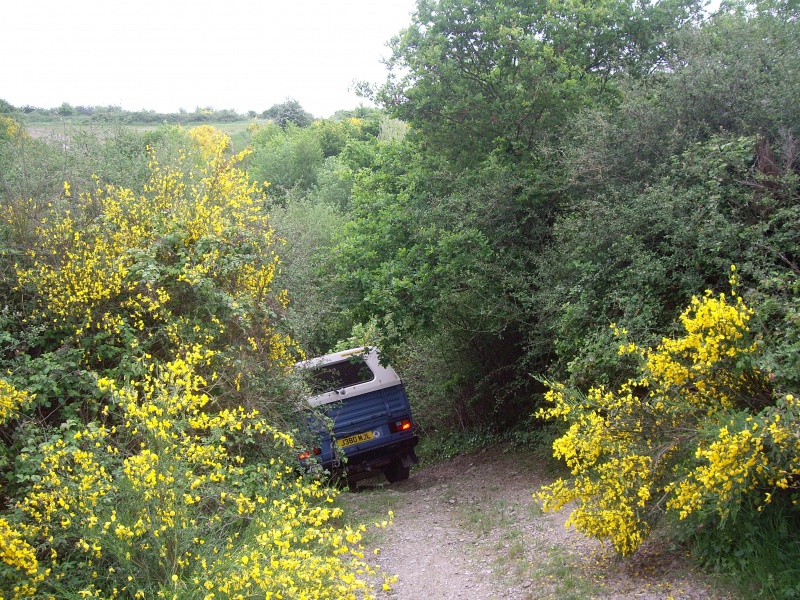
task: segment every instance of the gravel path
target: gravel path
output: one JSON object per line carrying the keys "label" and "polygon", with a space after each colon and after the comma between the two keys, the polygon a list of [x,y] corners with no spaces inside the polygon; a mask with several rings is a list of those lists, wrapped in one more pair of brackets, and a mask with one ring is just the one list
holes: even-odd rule
{"label": "gravel path", "polygon": [[542,475],[543,466],[520,461],[517,455],[498,448],[458,458],[413,472],[407,482],[389,485],[379,480],[365,481],[353,492],[342,496],[354,519],[377,520],[388,510],[394,511],[394,525],[368,537],[370,548],[380,548],[374,559],[382,572],[399,575],[390,592],[377,592],[380,600],[433,600],[470,599],[527,600],[543,598],[564,599],[709,599],[738,598],[715,581],[693,569],[685,554],[657,540],[647,541],[633,557],[621,561],[609,547],[563,527],[569,513],[543,514],[530,494],[551,478]]}

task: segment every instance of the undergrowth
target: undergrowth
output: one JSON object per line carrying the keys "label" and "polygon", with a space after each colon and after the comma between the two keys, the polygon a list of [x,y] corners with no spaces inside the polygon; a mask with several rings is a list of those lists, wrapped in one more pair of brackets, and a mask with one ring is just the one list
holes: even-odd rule
{"label": "undergrowth", "polygon": [[473,453],[489,447],[503,445],[507,451],[519,451],[523,459],[536,459],[545,463],[547,469],[555,471],[564,468],[552,457],[552,443],[560,433],[559,423],[538,423],[526,421],[516,428],[505,431],[498,431],[488,427],[476,428],[465,430],[437,431],[420,437],[416,452],[420,459],[420,467],[448,460],[460,455]]}
{"label": "undergrowth", "polygon": [[703,566],[730,579],[739,589],[744,597],[787,599],[800,598],[800,540],[797,535],[800,530],[800,512],[788,509],[784,504],[768,504],[759,511],[755,506],[743,505],[734,522],[727,522],[724,527],[703,527],[686,535],[693,548],[694,555]]}

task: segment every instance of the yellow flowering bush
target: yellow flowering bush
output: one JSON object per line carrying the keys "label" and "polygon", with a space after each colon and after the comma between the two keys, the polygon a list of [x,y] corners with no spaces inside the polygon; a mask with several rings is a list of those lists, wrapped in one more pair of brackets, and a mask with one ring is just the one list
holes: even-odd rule
{"label": "yellow flowering bush", "polygon": [[[586,534],[610,542],[623,556],[635,551],[663,515],[675,515],[678,520],[694,517],[701,523],[709,514],[722,521],[735,515],[742,502],[769,503],[779,491],[796,506],[800,489],[800,414],[795,396],[770,391],[769,377],[757,367],[759,346],[747,325],[753,313],[735,292],[729,297],[724,294],[695,297],[680,318],[684,333],[676,338],[666,338],[654,349],[644,349],[627,340],[627,331],[612,325],[621,340],[619,355],[638,357],[641,373],[614,390],[594,386],[585,394],[553,382],[545,398],[551,405],[539,411],[538,417],[564,420],[568,430],[554,442],[554,456],[564,459],[572,475],[543,488],[536,494],[545,510],[556,511],[571,502],[578,501],[567,522]],[[734,270],[730,280],[735,288],[737,282]]]}
{"label": "yellow flowering bush", "polygon": [[285,371],[300,355],[293,342],[275,328],[273,315],[287,306],[285,294],[271,287],[280,262],[274,250],[276,241],[259,187],[249,182],[247,173],[238,166],[246,152],[226,159],[224,133],[199,127],[190,131],[188,146],[198,145],[206,160],[197,165],[187,152],[182,152],[177,163],[165,166],[152,157],[149,179],[142,192],[95,182],[95,188],[77,193],[76,204],[84,209],[55,214],[39,228],[39,246],[28,251],[27,261],[16,266],[20,289],[33,293],[41,309],[35,317],[64,338],[68,347],[81,349],[81,368],[117,377],[139,367],[138,359],[149,355],[167,361],[178,347],[198,343],[216,351],[217,369],[238,370],[242,375],[216,378],[210,384],[226,387],[225,393],[243,403],[264,392],[241,390],[241,382],[253,383],[262,369]]}
{"label": "yellow flowering bush", "polygon": [[199,148],[203,157],[207,159],[211,159],[223,155],[231,147],[231,141],[228,135],[216,128],[210,125],[202,125],[188,130],[188,134],[194,145]]}
{"label": "yellow flowering bush", "polygon": [[[276,314],[287,305],[286,293],[271,288],[279,264],[263,196],[239,166],[244,153],[226,159],[222,135],[203,129],[187,137],[167,166],[152,158],[148,183],[139,191],[94,182],[91,190],[64,183],[69,210],[55,209],[39,223],[38,242],[16,266],[19,293],[33,298],[25,320],[57,348],[47,365],[78,355],[73,367],[92,387],[83,397],[55,386],[44,393],[27,393],[41,381],[23,370],[0,380],[0,421],[15,419],[15,446],[2,449],[10,460],[0,461],[4,513],[0,518],[0,599],[82,597],[105,598],[371,598],[367,576],[375,573],[364,560],[360,543],[364,527],[341,527],[335,491],[294,472],[294,438],[284,432],[284,416],[296,410],[290,401],[280,402],[287,372],[301,354],[291,338],[276,328]],[[79,406],[65,406],[65,396]]]}
{"label": "yellow flowering bush", "polygon": [[[334,505],[336,491],[299,475],[276,453],[267,463],[253,464],[235,452],[235,438],[251,438],[259,445],[292,448],[293,438],[273,428],[256,410],[208,410],[213,401],[203,390],[205,382],[195,369],[210,359],[210,353],[198,347],[186,349],[183,356],[150,371],[140,380],[121,386],[106,378],[98,381],[100,389],[111,395],[120,415],[116,426],[91,424],[73,429],[44,443],[38,467],[41,476],[15,508],[25,516],[19,531],[0,520],[0,558],[18,570],[18,585],[11,598],[61,596],[66,590],[94,597],[245,598],[259,592],[260,597],[367,598],[372,594],[365,577],[376,573],[365,561],[360,542],[364,527],[352,529],[336,525],[342,510]],[[47,559],[37,563],[32,547]]]}
{"label": "yellow flowering bush", "polygon": [[0,140],[19,138],[26,138],[28,135],[24,128],[15,120],[9,117],[0,115]]}
{"label": "yellow flowering bush", "polygon": [[18,390],[12,385],[4,379],[0,379],[0,425],[9,419],[15,416],[22,407],[30,401],[30,397],[27,392]]}
{"label": "yellow flowering bush", "polygon": [[[29,544],[15,527],[4,518],[0,518],[0,584],[4,584],[1,588],[10,590],[14,595],[13,597],[29,597],[35,594],[37,583],[41,582],[49,573],[40,571],[39,564],[34,547]],[[4,597],[0,593],[0,598]]]}
{"label": "yellow flowering bush", "polygon": [[[0,584],[6,583],[1,588],[9,587],[14,589],[16,593],[27,595],[31,594],[36,583],[44,578],[44,574],[40,573],[39,564],[34,547],[26,541],[25,537],[16,526],[4,518],[0,516]],[[29,396],[26,392],[17,390],[5,380],[0,379],[0,425],[17,416],[20,410],[29,400]]]}

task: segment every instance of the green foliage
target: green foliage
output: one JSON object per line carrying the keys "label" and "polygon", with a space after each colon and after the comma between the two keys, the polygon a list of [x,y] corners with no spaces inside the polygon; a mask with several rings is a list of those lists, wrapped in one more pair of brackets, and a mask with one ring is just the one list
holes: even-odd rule
{"label": "green foliage", "polygon": [[49,204],[58,201],[61,196],[64,177],[68,170],[68,157],[55,143],[31,138],[20,123],[8,117],[0,117],[0,198],[4,213],[2,228],[5,240],[13,248],[23,247],[32,240],[34,226],[43,218]]}
{"label": "green foliage", "polygon": [[65,102],[57,109],[57,114],[60,116],[67,117],[72,116],[76,114],[76,110],[69,103]]}
{"label": "green foliage", "polygon": [[754,133],[762,131],[776,136],[779,127],[788,127],[797,135],[796,125],[800,120],[800,108],[797,101],[800,83],[792,76],[800,67],[800,58],[795,51],[800,44],[800,34],[797,30],[798,9],[792,2],[760,2],[755,5],[757,12],[744,9],[721,10],[705,28],[686,31],[677,41],[670,66],[676,68],[674,75],[666,78],[663,100],[666,117],[676,122],[679,118],[683,127],[698,127],[712,133],[722,130]]}
{"label": "green foliage", "polygon": [[[696,143],[661,169],[662,177],[642,192],[629,186],[583,201],[561,217],[554,227],[554,244],[548,251],[547,276],[556,283],[538,297],[557,315],[554,332],[560,359],[557,369],[570,372],[577,386],[593,381],[609,383],[621,374],[615,371],[614,346],[607,332],[607,323],[622,320],[629,330],[644,337],[666,330],[694,289],[708,286],[721,290],[725,282],[716,274],[724,272],[726,264],[735,263],[756,288],[769,287],[774,291],[761,294],[762,302],[773,305],[775,310],[786,311],[790,328],[793,301],[786,296],[786,284],[792,270],[782,258],[797,256],[794,194],[796,176],[786,162],[793,160],[796,143],[791,137],[781,144],[789,153],[774,154],[764,139],[715,136],[705,143]],[[759,153],[768,155],[773,175],[764,174]]]}
{"label": "green foliage", "polygon": [[285,207],[275,207],[271,212],[271,223],[277,233],[284,241],[281,248],[282,264],[280,272],[276,276],[275,287],[288,290],[288,297],[297,300],[290,302],[286,309],[286,321],[293,337],[310,356],[318,356],[328,352],[336,339],[340,337],[345,326],[340,320],[341,307],[338,303],[338,291],[330,282],[330,248],[337,231],[343,227],[346,220],[339,210],[325,201],[290,197]]}
{"label": "green foliage", "polygon": [[341,260],[343,294],[354,321],[391,323],[392,333],[383,339],[388,353],[405,341],[427,348],[430,336],[448,340],[451,371],[430,382],[430,389],[464,399],[470,411],[497,422],[512,423],[534,403],[536,389],[528,373],[550,369],[559,328],[573,336],[558,347],[568,365],[584,340],[582,306],[567,325],[560,317],[557,271],[570,268],[554,257],[553,227],[562,211],[574,201],[566,151],[570,120],[586,109],[611,110],[621,102],[627,81],[643,78],[663,60],[671,37],[696,17],[697,5],[690,3],[627,4],[623,3],[537,5],[530,3],[450,1],[420,3],[412,25],[393,41],[392,76],[378,93],[386,108],[413,126],[412,133],[401,142],[346,148],[341,157],[358,165],[352,199],[353,222],[344,233],[336,253]]}
{"label": "green foliage", "polygon": [[349,142],[357,140],[365,141],[379,137],[379,130],[375,132],[375,122],[382,123],[383,119],[378,120],[377,116],[373,115],[370,119],[351,117],[341,120],[327,120],[315,121],[313,125],[319,137],[324,156],[327,158],[339,155]]}
{"label": "green foliage", "polygon": [[252,140],[254,152],[250,160],[250,174],[254,180],[261,183],[268,182],[270,187],[270,193],[277,198],[284,198],[289,191],[295,189],[301,192],[308,192],[317,181],[317,173],[323,164],[324,154],[318,132],[308,127],[301,129],[291,123],[284,131],[276,125],[269,126],[255,133]]}
{"label": "green foliage", "polygon": [[335,352],[345,351],[352,348],[361,347],[367,348],[370,347],[381,347],[382,334],[376,320],[372,319],[367,324],[359,323],[354,324],[349,336],[345,339],[337,341],[335,346],[331,350]]}
{"label": "green foliage", "polygon": [[[532,266],[538,251],[547,241],[547,226],[544,215],[553,210],[531,184],[493,162],[461,181],[452,182],[447,168],[439,164],[426,164],[413,137],[399,142],[380,142],[371,147],[349,145],[344,154],[345,160],[354,156],[363,165],[356,175],[351,202],[351,221],[339,236],[336,250],[338,280],[352,320],[364,323],[376,318],[382,329],[382,347],[394,362],[412,347],[426,348],[449,363],[430,383],[425,396],[432,398],[448,397],[439,407],[455,407],[455,398],[470,408],[461,414],[482,415],[457,424],[457,428],[495,420],[510,422],[530,409],[530,379],[522,347],[522,323],[528,318],[521,309],[520,289],[532,285],[526,266]],[[413,355],[426,363],[425,352],[414,350]]]}
{"label": "green foliage", "polygon": [[166,124],[187,126],[206,123],[223,125],[241,124],[258,116],[257,111],[249,111],[244,115],[230,109],[215,110],[213,107],[199,108],[191,112],[181,109],[176,113],[163,113],[150,110],[129,111],[115,105],[101,106],[75,106],[65,103],[58,107],[44,108],[28,105],[20,107],[15,107],[0,99],[0,113],[8,114],[25,120],[26,124],[34,124],[38,127],[60,127],[66,124],[70,127],[98,125],[159,126]]}
{"label": "green foliage", "polygon": [[[685,28],[674,38],[666,58],[669,68],[641,84],[625,83],[623,101],[617,107],[594,107],[584,111],[570,124],[570,143],[565,149],[569,200],[554,229],[555,244],[548,249],[543,275],[556,285],[535,295],[557,318],[549,331],[555,337],[559,358],[552,371],[571,374],[574,384],[587,387],[592,381],[613,383],[627,376],[627,368],[617,370],[606,324],[619,319],[642,339],[665,332],[693,291],[707,285],[720,290],[725,264],[735,262],[754,285],[788,276],[782,257],[796,257],[794,227],[788,225],[797,152],[796,137],[796,79],[787,74],[796,70],[797,52],[785,49],[799,47],[796,28],[770,12],[767,2],[756,12],[724,10],[701,28]],[[791,314],[786,298],[770,300],[772,293],[762,294],[763,306],[776,302]],[[757,67],[765,61],[775,65],[775,70]]]}
{"label": "green foliage", "polygon": [[325,159],[317,174],[316,186],[307,194],[313,202],[323,204],[337,209],[342,213],[348,210],[352,191],[354,177],[352,171],[339,156],[332,156]]}
{"label": "green foliage", "polygon": [[321,200],[345,208],[349,200],[351,162],[346,157],[351,144],[365,143],[374,138],[366,121],[354,117],[341,121],[316,121],[311,125],[301,128],[291,123],[282,128],[274,123],[253,127],[252,142],[254,153],[250,160],[250,171],[255,181],[269,184],[271,196],[283,202],[290,191],[302,196],[313,194]]}
{"label": "green foliage", "polygon": [[760,366],[773,377],[776,386],[782,389],[800,389],[800,374],[797,367],[800,356],[800,283],[795,272],[780,271],[776,269],[759,282],[758,291],[754,291],[753,296],[760,303],[759,326],[765,342]]}
{"label": "green foliage", "polygon": [[[571,183],[584,194],[648,182],[659,175],[659,168],[698,142],[706,142],[714,135],[755,135],[760,133],[771,139],[785,138],[781,131],[797,136],[798,111],[796,78],[792,76],[800,67],[796,50],[800,44],[793,17],[771,15],[768,11],[750,12],[727,7],[700,27],[685,27],[673,37],[664,58],[664,67],[642,81],[626,80],[621,87],[622,97],[618,106],[592,106],[583,111],[568,124],[568,143],[564,150]],[[780,3],[789,14],[791,3]],[[755,6],[768,7],[772,3],[766,2]]]}
{"label": "green foliage", "polygon": [[[459,346],[460,339],[441,334],[422,338],[410,338],[398,348],[392,348],[394,355],[392,363],[402,375],[410,400],[417,425],[422,435],[434,438],[456,436],[462,433],[481,429],[488,430],[493,427],[503,431],[509,426],[504,417],[514,413],[511,408],[498,402],[497,397],[504,398],[499,390],[492,388],[493,381],[487,364],[475,362],[476,349]],[[385,333],[381,335],[381,347],[387,346]],[[381,331],[392,330],[384,323]],[[530,411],[530,406],[522,412]]]}
{"label": "green foliage", "polygon": [[[99,401],[100,397],[97,393],[93,374],[86,369],[83,349],[64,345],[56,350],[43,352],[37,356],[32,357],[24,351],[10,360],[3,361],[13,368],[13,372],[7,375],[7,380],[15,386],[25,390],[37,398],[33,405],[44,418],[51,420],[78,418],[83,410],[96,416],[99,406],[93,403]],[[40,347],[45,345],[43,340],[36,340]],[[15,339],[15,345],[19,346],[19,340]]]}
{"label": "green foliage", "polygon": [[537,3],[524,0],[509,2],[479,2],[475,0],[427,0],[419,3],[411,26],[393,40],[393,54],[389,64],[397,73],[379,92],[378,97],[401,118],[409,122],[441,151],[470,165],[496,150],[513,156],[529,158],[539,145],[560,130],[571,115],[586,104],[613,102],[618,98],[613,81],[624,73],[640,77],[660,62],[666,37],[697,14],[697,2],[663,2]]}
{"label": "green foliage", "polygon": [[760,597],[785,599],[796,598],[800,592],[800,550],[797,543],[797,533],[800,529],[800,514],[796,509],[788,508],[785,503],[773,503],[758,507],[743,502],[734,526],[723,527],[712,517],[708,526],[700,528],[688,527],[676,531],[677,537],[690,545],[695,556],[706,568],[730,576],[746,597]]}
{"label": "green foliage", "polygon": [[454,458],[459,455],[473,453],[506,441],[505,437],[492,428],[475,428],[464,431],[439,433],[422,437],[416,450],[419,455],[422,465],[428,465]]}
{"label": "green foliage", "polygon": [[[351,205],[351,221],[337,239],[341,285],[359,303],[354,306],[357,318],[366,320],[375,315],[382,317],[391,315],[399,328],[396,334],[401,337],[414,328],[431,328],[438,313],[438,302],[450,296],[450,292],[461,285],[473,258],[460,250],[469,245],[478,256],[485,244],[474,231],[454,231],[429,209],[424,173],[418,165],[414,146],[402,143],[380,143],[371,159],[372,165],[357,172]],[[453,264],[450,259],[463,262]]]}
{"label": "green foliage", "polygon": [[314,120],[314,116],[304,110],[298,101],[287,97],[285,102],[274,105],[261,114],[262,118],[269,119],[282,128],[285,128],[291,124],[301,128],[309,126]]}
{"label": "green foliage", "polygon": [[[658,509],[649,510],[647,469],[663,477],[667,465],[679,465],[689,487],[673,489],[679,503],[694,506],[682,493],[706,483],[713,491],[699,492],[704,508],[685,517],[709,530],[714,514],[725,514],[732,528],[741,507],[759,496],[764,507],[768,485],[782,485],[765,470],[796,472],[791,451],[765,433],[763,451],[747,432],[747,418],[777,432],[774,414],[788,419],[798,388],[798,158],[798,38],[796,2],[726,3],[714,17],[700,19],[698,3],[512,3],[446,0],[420,2],[411,26],[392,41],[391,78],[375,93],[389,112],[413,125],[403,142],[349,145],[339,156],[354,173],[350,221],[335,250],[341,295],[351,321],[377,324],[383,345],[405,376],[421,429],[456,431],[487,423],[508,425],[539,401],[531,372],[567,379],[575,415],[596,409],[598,432],[606,418],[623,420],[621,440],[609,434],[607,452],[621,461],[603,467],[609,482],[619,482],[622,496],[581,498],[587,514],[608,509],[608,518],[587,516],[581,523],[595,535],[623,535],[627,510],[641,520],[627,540],[614,538],[627,553],[658,519]],[[729,373],[735,407],[726,406],[707,422],[687,407],[675,411],[691,422],[676,426],[692,438],[663,455],[654,446],[624,454],[632,438],[667,439],[674,432],[647,411],[648,385],[631,385],[643,373],[639,355],[619,352],[620,343],[608,324],[618,322],[644,345],[658,348],[664,336],[684,337],[676,322],[698,290],[710,289],[712,296],[727,288],[726,269],[736,263],[748,304],[758,308],[750,323],[753,349],[705,373],[710,381]],[[722,493],[714,472],[737,467],[716,462],[714,450],[743,464],[770,454],[763,474],[741,473],[732,493]],[[627,400],[644,402],[645,424],[626,430]],[[676,388],[665,394],[678,406],[693,396]]]}
{"label": "green foliage", "polygon": [[366,113],[367,120],[349,116],[334,120],[319,121],[303,129],[289,125],[284,131],[274,124],[255,128],[252,137],[255,150],[250,162],[253,179],[258,182],[267,179],[273,223],[282,242],[283,267],[277,277],[276,284],[288,291],[289,297],[303,300],[289,304],[286,322],[294,337],[311,354],[325,353],[352,328],[341,302],[342,288],[333,276],[337,259],[332,249],[335,237],[344,229],[351,203],[351,195],[357,172],[373,159],[375,140],[374,122],[379,121],[372,113]]}

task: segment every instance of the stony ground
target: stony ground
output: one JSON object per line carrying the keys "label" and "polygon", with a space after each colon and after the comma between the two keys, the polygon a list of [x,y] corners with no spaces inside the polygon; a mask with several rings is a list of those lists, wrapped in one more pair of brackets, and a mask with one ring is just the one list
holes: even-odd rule
{"label": "stony ground", "polygon": [[657,539],[650,540],[631,558],[621,561],[609,547],[563,527],[569,513],[543,514],[530,494],[553,478],[546,474],[544,463],[522,459],[506,449],[495,448],[414,471],[408,481],[390,485],[377,478],[363,483],[342,497],[354,519],[369,522],[380,518],[390,509],[394,514],[394,524],[385,530],[375,530],[368,534],[367,545],[380,551],[373,559],[383,572],[399,575],[391,591],[377,593],[381,600],[495,599],[499,600],[560,599],[717,599],[738,597],[720,583],[694,570],[683,552]]}

